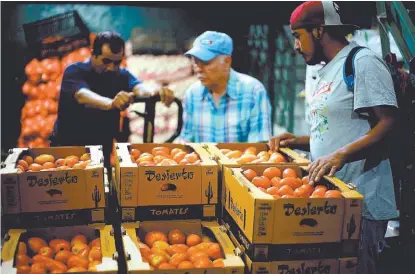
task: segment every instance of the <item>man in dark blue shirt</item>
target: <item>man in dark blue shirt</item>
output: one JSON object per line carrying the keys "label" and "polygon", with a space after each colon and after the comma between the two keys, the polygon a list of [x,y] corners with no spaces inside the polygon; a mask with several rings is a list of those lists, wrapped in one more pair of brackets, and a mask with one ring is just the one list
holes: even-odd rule
{"label": "man in dark blue shirt", "polygon": [[145,86],[125,69],[119,68],[125,52],[125,42],[117,32],[106,31],[97,35],[92,52],[92,56],[88,61],[81,63],[74,63],[66,68],[62,81],[57,120],[55,124],[51,145],[56,146],[89,145],[102,145],[104,150],[104,156],[107,168],[109,163],[113,140],[119,131],[120,112],[128,107],[135,97],[147,97],[159,94],[163,103],[169,106],[174,99],[173,92],[166,88],[151,90]]}

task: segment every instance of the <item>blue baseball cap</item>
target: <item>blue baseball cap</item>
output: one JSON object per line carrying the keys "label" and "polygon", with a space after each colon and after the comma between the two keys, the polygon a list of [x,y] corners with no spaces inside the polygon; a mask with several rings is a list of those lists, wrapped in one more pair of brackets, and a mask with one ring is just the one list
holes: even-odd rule
{"label": "blue baseball cap", "polygon": [[233,50],[233,42],[230,36],[224,33],[217,32],[213,31],[207,31],[202,34],[196,38],[191,49],[185,53],[186,56],[190,55],[195,57],[205,62],[209,61],[219,55],[231,55]]}

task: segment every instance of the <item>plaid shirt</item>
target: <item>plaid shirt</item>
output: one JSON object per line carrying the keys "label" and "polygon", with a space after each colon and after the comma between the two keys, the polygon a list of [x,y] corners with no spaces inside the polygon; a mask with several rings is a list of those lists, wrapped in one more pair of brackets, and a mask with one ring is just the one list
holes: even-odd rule
{"label": "plaid shirt", "polygon": [[215,104],[211,92],[198,81],[188,88],[185,95],[183,103],[184,109],[184,125],[181,137],[182,141],[187,142],[222,142],[226,143],[233,142],[253,142],[268,141],[271,136],[271,108],[267,93],[263,85],[256,79],[247,75],[239,73],[231,69],[230,77],[225,95],[220,98],[218,108]]}

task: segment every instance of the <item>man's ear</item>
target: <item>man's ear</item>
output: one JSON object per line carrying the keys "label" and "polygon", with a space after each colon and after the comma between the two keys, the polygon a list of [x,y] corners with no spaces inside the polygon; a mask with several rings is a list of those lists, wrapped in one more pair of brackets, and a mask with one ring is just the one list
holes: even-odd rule
{"label": "man's ear", "polygon": [[226,56],[225,59],[226,64],[227,64],[231,65],[232,61],[232,57],[230,56]]}
{"label": "man's ear", "polygon": [[317,40],[320,40],[322,38],[323,34],[323,28],[321,27],[317,27],[319,28],[314,28],[312,29],[312,33],[313,37]]}

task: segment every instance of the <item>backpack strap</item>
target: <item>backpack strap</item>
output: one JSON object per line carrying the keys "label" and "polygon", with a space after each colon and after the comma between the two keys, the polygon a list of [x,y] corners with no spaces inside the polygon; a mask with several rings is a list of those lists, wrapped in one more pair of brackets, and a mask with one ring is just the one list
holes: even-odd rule
{"label": "backpack strap", "polygon": [[349,53],[344,64],[343,71],[343,77],[348,90],[352,92],[354,92],[355,73],[354,62],[355,57],[359,51],[366,47],[358,46],[352,49]]}

